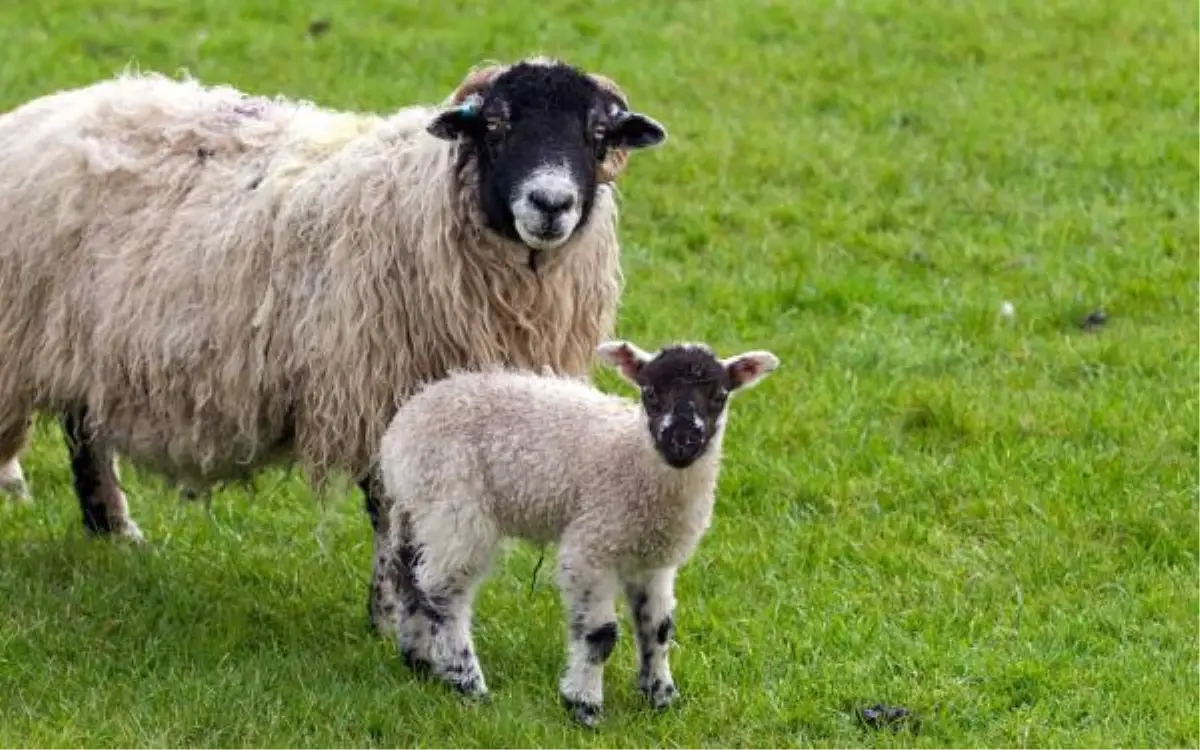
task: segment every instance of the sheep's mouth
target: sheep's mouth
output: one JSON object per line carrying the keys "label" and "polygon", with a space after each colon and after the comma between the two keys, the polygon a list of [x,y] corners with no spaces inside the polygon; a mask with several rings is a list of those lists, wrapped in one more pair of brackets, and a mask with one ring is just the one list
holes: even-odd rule
{"label": "sheep's mouth", "polygon": [[514,190],[510,204],[510,209],[515,230],[523,242],[532,249],[542,251],[554,250],[566,242],[582,220],[582,202],[579,188],[565,165],[538,168]]}
{"label": "sheep's mouth", "polygon": [[514,226],[523,243],[533,251],[542,252],[554,250],[562,246],[569,238],[574,228],[574,223],[565,221],[561,218],[555,221],[546,221],[539,218],[532,221],[518,219],[514,222]]}

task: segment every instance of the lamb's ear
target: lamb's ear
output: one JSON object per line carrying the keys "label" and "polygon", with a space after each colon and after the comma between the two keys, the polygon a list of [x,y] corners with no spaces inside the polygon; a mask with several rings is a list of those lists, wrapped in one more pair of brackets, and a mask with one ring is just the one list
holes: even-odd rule
{"label": "lamb's ear", "polygon": [[470,94],[461,103],[439,113],[427,126],[427,131],[436,137],[449,141],[455,141],[464,135],[474,125],[479,122],[479,108],[482,103],[482,98],[476,94]]}
{"label": "lamb's ear", "polygon": [[629,341],[609,341],[601,344],[596,348],[596,353],[600,361],[613,368],[626,380],[637,385],[637,378],[643,366],[653,357]]}
{"label": "lamb's ear", "polygon": [[752,387],[777,368],[780,362],[774,354],[768,351],[751,351],[721,360],[731,382],[731,390],[736,390]]}

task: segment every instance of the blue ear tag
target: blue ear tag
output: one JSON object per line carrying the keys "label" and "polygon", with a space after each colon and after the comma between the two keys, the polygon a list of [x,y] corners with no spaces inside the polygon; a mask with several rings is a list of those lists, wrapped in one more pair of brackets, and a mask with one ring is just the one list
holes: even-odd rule
{"label": "blue ear tag", "polygon": [[481,103],[481,101],[478,95],[472,94],[465,99],[457,109],[460,114],[466,116],[475,116]]}

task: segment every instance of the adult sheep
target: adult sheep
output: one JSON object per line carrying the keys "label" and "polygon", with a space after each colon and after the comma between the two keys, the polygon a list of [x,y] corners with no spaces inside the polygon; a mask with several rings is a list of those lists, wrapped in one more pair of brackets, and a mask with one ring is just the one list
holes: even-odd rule
{"label": "adult sheep", "polygon": [[250,476],[267,466],[297,461],[318,488],[334,473],[346,472],[362,487],[378,543],[386,531],[374,465],[380,437],[399,404],[421,384],[456,369],[498,364],[586,376],[594,348],[611,333],[622,284],[613,182],[632,151],[660,144],[667,132],[650,117],[633,111],[616,83],[558,60],[534,58],[472,70],[442,106],[408,106],[388,115],[349,113],[151,74],[131,74],[34,100],[0,118],[0,474],[11,479],[36,410],[58,415],[70,453],[75,490],[89,531],[141,539],[114,470],[116,453],[193,489]]}

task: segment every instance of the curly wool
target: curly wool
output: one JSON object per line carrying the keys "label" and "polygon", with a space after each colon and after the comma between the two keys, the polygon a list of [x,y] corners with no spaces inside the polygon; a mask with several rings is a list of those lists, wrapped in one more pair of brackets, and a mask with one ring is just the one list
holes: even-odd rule
{"label": "curly wool", "polygon": [[437,109],[415,105],[385,116],[327,111],[309,103],[247,96],[235,89],[154,75],[128,74],[89,87],[48,96],[0,117],[0,283],[0,432],[18,424],[35,408],[61,412],[84,404],[109,445],[134,461],[197,487],[244,476],[268,464],[297,459],[318,486],[335,470],[365,475],[391,415],[416,387],[449,371],[494,363],[586,376],[595,345],[610,334],[622,285],[613,186],[599,185],[592,219],[568,245],[549,255],[536,275],[526,268],[527,250],[485,229],[477,206],[474,162],[423,130]]}

